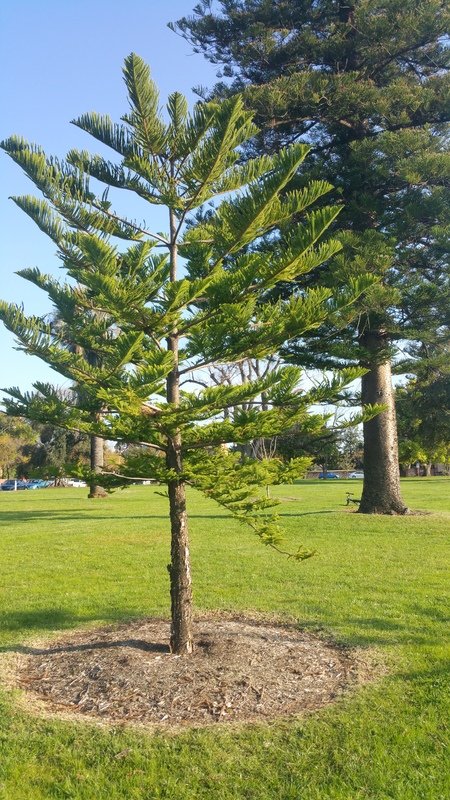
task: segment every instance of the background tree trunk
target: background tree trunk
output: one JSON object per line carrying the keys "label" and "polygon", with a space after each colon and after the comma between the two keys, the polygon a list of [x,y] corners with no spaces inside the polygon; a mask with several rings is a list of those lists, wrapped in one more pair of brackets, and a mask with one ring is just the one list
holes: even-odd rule
{"label": "background tree trunk", "polygon": [[364,481],[359,513],[403,514],[408,511],[401,497],[395,405],[392,384],[390,359],[384,357],[376,358],[377,351],[381,355],[386,347],[386,338],[382,332],[370,332],[363,337],[363,344],[373,356],[369,371],[362,379],[362,406],[370,404],[382,404],[386,406],[386,410],[364,424]]}
{"label": "background tree trunk", "polygon": [[[104,440],[100,437],[93,435],[90,438],[90,465],[92,473],[99,473],[102,471],[104,463]],[[89,498],[97,498],[104,497],[108,494],[101,485],[97,484],[96,480],[92,476],[90,484]]]}

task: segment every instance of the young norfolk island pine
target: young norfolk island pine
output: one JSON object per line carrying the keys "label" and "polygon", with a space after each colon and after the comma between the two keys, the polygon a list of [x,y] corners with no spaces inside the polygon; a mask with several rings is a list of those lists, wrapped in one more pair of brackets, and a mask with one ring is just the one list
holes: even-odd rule
{"label": "young norfolk island pine", "polygon": [[[1,303],[0,316],[27,352],[37,355],[84,391],[63,397],[54,387],[38,383],[31,394],[10,388],[7,412],[58,424],[114,440],[146,444],[145,471],[168,485],[171,529],[171,649],[177,653],[192,653],[192,592],[185,489],[187,481],[205,491],[250,525],[264,543],[277,548],[280,536],[275,518],[263,512],[272,502],[254,498],[252,467],[219,446],[277,434],[296,423],[315,426],[306,409],[310,403],[333,398],[359,371],[351,369],[336,375],[324,386],[305,395],[297,392],[299,369],[287,366],[242,386],[214,386],[195,393],[189,390],[189,376],[213,364],[268,357],[286,342],[319,325],[340,306],[350,304],[371,282],[363,277],[334,293],[321,287],[273,304],[263,304],[264,295],[280,280],[290,281],[330,258],[341,247],[335,240],[320,241],[340,210],[337,206],[308,209],[332,187],[319,179],[299,191],[285,191],[309,150],[305,144],[295,144],[272,156],[261,156],[240,165],[240,148],[257,130],[239,97],[219,103],[199,104],[189,115],[185,98],[176,92],[168,98],[166,123],[158,112],[158,94],[145,63],[133,53],[125,61],[124,74],[131,109],[119,125],[95,113],[84,115],[74,123],[119,154],[119,163],[76,150],[62,163],[14,136],[1,145],[25,171],[46,198],[18,197],[13,199],[55,242],[70,281],[63,284],[33,268],[19,274],[46,290],[77,347],[66,348],[63,336],[42,317],[27,317],[19,306]],[[147,202],[167,208],[168,233],[160,233],[113,212],[107,190],[99,197],[92,191],[91,176],[113,187],[128,189]],[[268,252],[258,248],[255,242],[302,212],[304,219]],[[222,418],[223,411],[258,398],[263,391],[267,408],[240,411],[232,421]],[[95,364],[82,356],[87,350],[99,354]],[[311,554],[300,549],[296,556],[299,560]],[[213,203],[207,212],[198,213],[206,203]]]}

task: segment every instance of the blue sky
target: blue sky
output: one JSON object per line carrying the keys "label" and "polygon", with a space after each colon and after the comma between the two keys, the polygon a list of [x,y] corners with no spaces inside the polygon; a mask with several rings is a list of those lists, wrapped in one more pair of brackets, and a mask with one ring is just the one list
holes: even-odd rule
{"label": "blue sky", "polygon": [[[126,95],[121,73],[124,57],[134,50],[149,63],[163,103],[172,90],[182,91],[193,102],[192,87],[199,84],[212,85],[216,71],[202,56],[193,54],[188,44],[167,28],[167,23],[191,12],[196,0],[129,0],[128,4],[109,0],[5,0],[0,9],[0,74],[1,140],[14,133],[41,145],[48,154],[62,156],[72,147],[81,147],[96,152],[96,142],[70,124],[70,120],[87,111],[107,112],[116,121],[127,110]],[[10,195],[33,194],[34,186],[1,150],[0,162],[0,298],[24,304],[27,313],[47,313],[51,308],[45,294],[14,274],[19,268],[37,266],[44,272],[58,272],[59,265],[54,246],[29,218],[8,199]],[[15,350],[13,338],[0,322],[1,387],[16,385],[28,390],[36,379],[61,383],[62,379],[37,359]]]}

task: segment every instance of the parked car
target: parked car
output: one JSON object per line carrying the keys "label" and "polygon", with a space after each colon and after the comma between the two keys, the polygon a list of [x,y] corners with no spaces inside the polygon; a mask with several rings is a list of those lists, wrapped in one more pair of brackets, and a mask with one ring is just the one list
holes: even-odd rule
{"label": "parked car", "polygon": [[27,484],[26,488],[29,489],[35,489],[46,488],[49,484],[49,482],[45,480],[41,479],[32,479],[27,482]]}
{"label": "parked car", "polygon": [[80,479],[64,479],[64,485],[68,487],[77,488],[83,488],[87,487],[87,483],[84,481]]}
{"label": "parked car", "polygon": [[353,472],[348,475],[348,478],[353,479],[364,479],[364,472],[360,471],[355,471],[357,472]]}
{"label": "parked car", "polygon": [[323,472],[318,475],[319,479],[339,479],[339,476],[335,473],[331,472],[327,472],[325,473]]}
{"label": "parked car", "polygon": [[24,490],[28,487],[26,481],[22,481],[17,479],[8,479],[0,485],[0,489],[4,491]]}

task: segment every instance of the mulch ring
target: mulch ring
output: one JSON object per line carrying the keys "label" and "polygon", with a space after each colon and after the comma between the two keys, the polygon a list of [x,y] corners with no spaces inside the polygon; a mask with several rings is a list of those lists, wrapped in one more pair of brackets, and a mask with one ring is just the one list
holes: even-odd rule
{"label": "mulch ring", "polygon": [[195,653],[191,656],[178,656],[168,652],[169,626],[168,621],[151,619],[86,631],[79,631],[58,640],[15,649],[13,661],[9,660],[9,683],[25,690],[27,705],[52,716],[82,717],[114,724],[127,723],[165,728],[209,725],[215,723],[268,721],[281,716],[313,711],[331,702],[345,690],[359,682],[362,673],[357,653],[292,626],[259,620],[210,616],[195,620]]}

